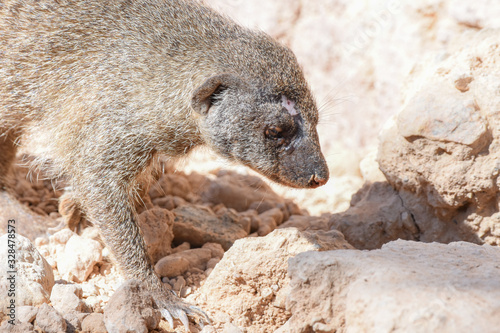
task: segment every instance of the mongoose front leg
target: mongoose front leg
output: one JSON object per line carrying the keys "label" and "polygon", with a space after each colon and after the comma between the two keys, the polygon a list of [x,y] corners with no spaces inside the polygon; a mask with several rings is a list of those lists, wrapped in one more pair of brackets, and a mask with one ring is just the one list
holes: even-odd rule
{"label": "mongoose front leg", "polygon": [[105,242],[113,254],[126,278],[142,280],[152,295],[164,318],[174,327],[173,318],[179,319],[189,332],[189,323],[188,316],[198,321],[201,325],[205,322],[209,322],[208,316],[200,309],[184,302],[164,286],[159,277],[155,272],[150,258],[147,253],[144,239],[136,222],[137,218],[130,196],[125,187],[107,184],[106,189],[99,190],[94,186],[91,191],[79,196],[81,201],[81,205],[87,216],[93,223],[99,227]]}

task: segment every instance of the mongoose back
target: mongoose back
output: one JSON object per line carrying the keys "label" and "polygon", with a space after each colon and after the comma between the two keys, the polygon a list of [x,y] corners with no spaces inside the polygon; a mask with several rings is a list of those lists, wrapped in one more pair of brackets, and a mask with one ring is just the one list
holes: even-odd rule
{"label": "mongoose back", "polygon": [[206,145],[227,159],[239,162],[282,184],[299,188],[312,188],[325,184],[328,178],[328,170],[320,148],[316,127],[318,120],[317,107],[293,52],[264,33],[246,29],[197,1],[178,0],[5,0],[0,5],[0,188],[7,191],[7,175],[19,144],[29,142],[40,148],[39,165],[49,168],[54,176],[65,176],[71,185],[73,199],[89,219],[98,227],[126,277],[141,279],[151,291],[164,317],[171,323],[177,317],[187,326],[188,316],[206,318],[202,310],[185,303],[165,289],[154,271],[139,230],[133,200],[138,177],[148,170],[152,160],[160,153],[175,158],[185,154],[198,145]]}

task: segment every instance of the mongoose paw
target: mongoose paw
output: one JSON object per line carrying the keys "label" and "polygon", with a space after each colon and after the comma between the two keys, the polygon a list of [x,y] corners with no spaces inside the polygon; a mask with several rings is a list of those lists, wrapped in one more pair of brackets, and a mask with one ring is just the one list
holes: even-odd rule
{"label": "mongoose paw", "polygon": [[164,294],[160,297],[154,297],[156,304],[165,320],[167,320],[171,327],[174,328],[174,319],[180,320],[188,332],[190,331],[189,326],[189,317],[193,319],[203,328],[205,323],[210,323],[210,319],[204,311],[197,307],[189,304],[183,301],[179,298],[173,294],[166,295]]}

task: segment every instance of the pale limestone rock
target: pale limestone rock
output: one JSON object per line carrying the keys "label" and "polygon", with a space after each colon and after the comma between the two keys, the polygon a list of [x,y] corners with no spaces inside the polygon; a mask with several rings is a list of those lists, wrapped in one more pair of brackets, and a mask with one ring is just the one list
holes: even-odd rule
{"label": "pale limestone rock", "polygon": [[82,290],[81,286],[72,284],[55,284],[52,290],[50,300],[53,306],[59,313],[64,314],[73,311],[82,312],[84,308],[84,302],[81,300],[82,296]]}
{"label": "pale limestone rock", "polygon": [[150,330],[155,329],[159,324],[161,317],[160,311],[152,307],[154,302],[149,292],[142,286],[140,281],[136,280],[128,280],[116,291],[110,299],[104,311],[104,323],[108,333],[134,332],[142,332],[146,333]]}
{"label": "pale limestone rock", "polygon": [[390,331],[407,332],[495,332],[500,324],[500,286],[499,273],[500,248],[487,245],[481,246],[463,242],[452,243],[447,245],[435,243],[430,244],[398,240],[383,246],[381,250],[367,251],[346,251],[312,252],[303,253],[290,260],[289,268],[291,291],[287,300],[287,308],[293,313],[283,332],[386,332]]}
{"label": "pale limestone rock", "polygon": [[75,233],[69,229],[65,228],[55,233],[49,237],[49,243],[52,245],[65,245],[68,241]]}
{"label": "pale limestone rock", "polygon": [[322,251],[339,248],[352,248],[339,232],[333,231],[328,233],[320,231],[301,232],[294,228],[276,230],[265,237],[253,238],[247,238],[239,240],[225,253],[223,258],[214,269],[194,298],[196,303],[217,317],[228,315],[236,326],[246,328],[248,332],[272,331],[282,325],[288,318],[284,303],[288,290],[288,280],[286,272],[288,259],[299,253],[306,251]]}
{"label": "pale limestone rock", "polygon": [[35,328],[38,327],[42,331],[48,333],[57,333],[66,332],[67,324],[63,317],[52,307],[47,304],[43,304],[38,310],[35,322]]}
{"label": "pale limestone rock", "polygon": [[[18,234],[13,238],[8,238],[10,234],[6,234],[0,237],[0,248],[3,249],[0,253],[0,291],[0,295],[4,295],[0,299],[0,312],[7,313],[7,306],[9,306],[11,298],[7,297],[9,291],[15,291],[15,297],[16,307],[27,305],[37,306],[49,302],[50,295],[54,282],[54,277],[52,268],[35,247],[27,238]],[[10,266],[8,259],[8,253],[9,245],[13,246],[15,253],[16,266]],[[8,239],[15,240],[15,245],[9,244]],[[18,273],[7,273],[14,270]]]}
{"label": "pale limestone rock", "polygon": [[17,309],[17,318],[18,318],[20,322],[27,323],[32,323],[36,317],[38,310],[38,308],[33,306],[19,306]]}
{"label": "pale limestone rock", "polygon": [[462,240],[478,243],[500,244],[500,219],[498,211],[500,156],[500,90],[500,54],[497,49],[500,42],[500,29],[484,29],[479,31],[465,33],[441,54],[426,57],[413,71],[407,85],[404,104],[400,113],[388,121],[381,133],[378,162],[389,183],[396,189],[402,204],[412,217],[419,231],[415,236],[420,240],[446,242]]}
{"label": "pale limestone rock", "polygon": [[21,322],[17,320],[16,320],[14,325],[9,322],[9,321],[6,320],[1,323],[0,328],[0,332],[19,333],[30,333],[35,332],[33,325],[29,323]]}
{"label": "pale limestone rock", "polygon": [[95,264],[102,259],[102,247],[100,243],[94,240],[82,237],[75,234],[67,241],[64,250],[57,253],[57,267],[60,274],[68,281],[84,282],[92,271]]}
{"label": "pale limestone rock", "polygon": [[107,331],[104,322],[104,315],[100,313],[93,313],[84,318],[81,325],[82,327],[82,331],[85,333],[107,333]]}

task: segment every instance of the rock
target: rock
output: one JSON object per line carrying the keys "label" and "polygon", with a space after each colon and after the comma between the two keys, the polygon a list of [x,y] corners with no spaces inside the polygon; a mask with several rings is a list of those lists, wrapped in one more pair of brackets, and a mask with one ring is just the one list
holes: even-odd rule
{"label": "rock", "polygon": [[259,236],[264,236],[268,234],[274,230],[282,223],[284,219],[284,215],[281,209],[277,208],[274,208],[267,210],[259,215],[260,223],[257,231]]}
{"label": "rock", "polygon": [[202,249],[209,249],[211,252],[211,257],[213,258],[217,258],[221,259],[222,258],[224,254],[224,250],[220,244],[214,243],[205,243],[202,247]]}
{"label": "rock", "polygon": [[500,249],[486,245],[482,246],[461,242],[446,245],[434,243],[430,244],[398,240],[383,246],[381,250],[367,251],[338,251],[301,253],[289,261],[289,270],[291,291],[287,300],[287,307],[292,313],[285,332],[373,332],[397,330],[404,332],[495,332],[500,322],[500,282],[497,278],[500,273],[500,268],[497,264],[500,259]]}
{"label": "rock", "polygon": [[253,210],[257,211],[258,214],[260,214],[267,211],[277,207],[283,204],[282,202],[278,202],[273,200],[265,200],[263,201],[256,201],[251,204],[248,208],[249,210]]}
{"label": "rock", "polygon": [[156,199],[168,195],[180,197],[185,200],[190,201],[190,195],[192,191],[191,186],[185,175],[181,173],[171,174],[166,173],[162,175],[160,179],[155,183],[151,187],[149,191],[150,198],[154,201]]}
{"label": "rock", "polygon": [[[249,219],[250,221],[250,228],[249,233],[252,232],[256,232],[258,229],[260,225],[261,221],[257,211],[253,209],[248,210],[240,213],[241,220],[242,219]],[[249,230],[245,228],[246,232],[247,231]]]}
{"label": "rock", "polygon": [[258,3],[260,6],[252,3],[237,1],[208,0],[207,2],[219,10],[236,18],[239,23],[254,29],[259,29],[266,31],[274,36],[281,36],[286,35],[289,31],[293,29],[293,25],[297,18],[297,12],[299,12],[301,6],[300,1],[295,0],[285,3],[278,1],[262,1]]}
{"label": "rock", "polygon": [[[207,268],[208,267],[205,271],[204,273],[205,277],[206,277],[210,276],[211,272],[212,274],[213,268],[210,268],[211,266],[209,266],[211,262],[210,260],[207,264]],[[216,266],[214,265],[212,266],[214,267]]]}
{"label": "rock", "polygon": [[378,151],[377,149],[374,149],[368,153],[360,162],[359,168],[363,178],[364,182],[367,183],[385,182],[386,178],[382,172],[381,173],[380,167],[377,161]]}
{"label": "rock", "polygon": [[187,250],[189,250],[191,246],[188,242],[183,242],[183,243],[172,249],[172,254],[175,253],[181,252]]}
{"label": "rock", "polygon": [[173,212],[175,215],[173,230],[176,242],[188,242],[193,246],[201,246],[208,242],[220,243],[224,249],[228,249],[237,239],[245,237],[247,234],[240,225],[226,219],[220,219],[210,210],[199,206],[189,205],[176,208]]}
{"label": "rock", "polygon": [[146,333],[150,330],[156,329],[161,319],[161,314],[155,307],[152,297],[148,291],[142,286],[140,281],[136,280],[128,280],[123,285],[118,288],[110,299],[104,311],[104,323],[108,333],[134,332],[142,332]]}
{"label": "rock", "polygon": [[[94,313],[103,313],[104,302],[103,301],[102,297],[96,296],[89,296],[84,299],[84,300],[86,307]],[[107,296],[106,300],[109,298]]]}
{"label": "rock", "polygon": [[102,245],[104,246],[104,242],[102,239],[101,234],[98,228],[96,227],[86,227],[81,233],[81,235],[82,237],[94,240],[98,242]]}
{"label": "rock", "polygon": [[328,222],[329,228],[333,228],[339,230],[345,237],[348,242],[358,249],[375,249],[390,241],[398,239],[417,240],[421,232],[415,223],[412,213],[403,204],[402,198],[399,195],[387,182],[377,182],[372,184],[367,183],[352,197],[351,206],[347,211],[340,213],[332,214]]}
{"label": "rock", "polygon": [[155,266],[155,271],[161,276],[173,277],[181,274],[194,267],[202,270],[206,270],[206,265],[212,256],[212,252],[210,249],[202,248],[198,248],[196,249],[192,249],[176,253],[160,259]]}
{"label": "rock", "polygon": [[63,314],[63,317],[66,322],[67,326],[66,333],[77,333],[82,331],[82,329],[81,325],[82,321],[87,314],[75,311],[70,311]]}
{"label": "rock", "polygon": [[260,238],[247,238],[239,240],[225,253],[223,258],[215,267],[203,285],[196,293],[195,300],[202,308],[211,309],[215,317],[220,317],[219,313],[225,313],[237,327],[246,327],[248,333],[255,332],[272,331],[285,323],[289,316],[284,304],[288,289],[288,279],[286,275],[288,259],[303,251],[320,251],[338,248],[352,248],[345,241],[339,232],[334,231],[324,239],[318,242],[324,232],[301,232],[293,228],[276,230],[267,236]]}
{"label": "rock", "polygon": [[411,98],[401,112],[397,115],[397,124],[400,135],[411,140],[415,137],[423,137],[430,140],[446,142],[453,142],[481,149],[488,141],[486,137],[487,133],[487,125],[478,112],[478,105],[471,99],[462,99],[460,91],[451,87],[445,86],[440,82],[431,87],[427,86],[424,93],[417,94]]}
{"label": "rock", "polygon": [[202,333],[217,333],[216,329],[212,326],[210,325],[205,325],[201,331],[199,332]]}
{"label": "rock", "polygon": [[159,260],[155,265],[155,271],[159,276],[164,277],[174,277],[182,274],[187,271],[190,267],[190,263],[185,257],[181,256],[170,255]]}
{"label": "rock", "polygon": [[[8,297],[8,293],[15,292],[15,303],[16,307],[27,305],[37,306],[41,304],[49,302],[50,293],[54,284],[54,275],[51,267],[30,241],[30,240],[19,234],[7,234],[0,237],[0,248],[5,250],[0,251],[0,274],[3,278],[0,281],[0,295],[4,295],[0,299],[0,312],[7,314],[11,313],[8,309],[11,303],[12,297]],[[7,260],[13,259],[8,257],[10,250],[13,250],[16,262],[13,267]],[[14,270],[18,273],[7,273]],[[15,235],[15,239],[11,236]]]}
{"label": "rock", "polygon": [[105,333],[109,332],[106,329],[104,322],[104,315],[100,313],[91,313],[90,315],[86,316],[83,320],[81,325],[82,327],[82,331],[85,333]]}
{"label": "rock", "polygon": [[226,323],[222,332],[223,333],[244,333],[244,330],[243,330],[235,325],[231,323]]}
{"label": "rock", "polygon": [[225,207],[221,204],[214,206],[213,210],[220,220],[226,221],[230,223],[234,223],[240,226],[247,234],[250,233],[251,223],[251,219],[244,215],[239,214],[235,209]]}
{"label": "rock", "polygon": [[251,232],[252,219],[249,217],[244,216],[239,218],[237,223],[241,226],[244,231],[248,234]]}
{"label": "rock", "polygon": [[179,276],[177,277],[171,281],[172,285],[172,289],[178,293],[179,294],[180,294],[182,290],[186,285],[186,281],[183,276]]}
{"label": "rock", "polygon": [[268,210],[258,215],[262,219],[270,218],[274,220],[277,225],[279,225],[283,223],[284,219],[284,215],[281,209],[279,208],[275,208]]}
{"label": "rock", "polygon": [[463,34],[448,47],[445,54],[428,56],[412,71],[405,96],[404,105],[399,114],[388,121],[380,135],[378,162],[387,180],[397,192],[402,204],[414,221],[419,231],[417,236],[419,240],[446,242],[461,240],[500,245],[500,217],[498,210],[500,155],[500,100],[496,83],[500,81],[500,55],[497,50],[500,39],[500,30],[484,29],[477,32]]}
{"label": "rock", "polygon": [[82,295],[82,289],[80,286],[72,284],[55,284],[52,290],[50,300],[53,306],[59,313],[63,314],[68,313],[72,311],[82,312],[84,309],[84,303],[81,299]]}
{"label": "rock", "polygon": [[0,332],[19,333],[28,333],[35,332],[34,329],[33,325],[29,323],[16,321],[14,325],[5,320],[0,326]]}
{"label": "rock", "polygon": [[158,261],[161,258],[171,253],[171,243],[174,237],[172,229],[173,227],[174,215],[166,209],[160,208],[153,208],[153,209],[145,211],[139,215],[139,221],[138,223],[145,240],[148,252],[154,262]]}
{"label": "rock", "polygon": [[74,234],[76,233],[71,230],[66,228],[63,229],[55,233],[51,236],[49,237],[49,241],[51,245],[65,245]]}
{"label": "rock", "polygon": [[374,0],[370,2],[307,2],[294,0],[283,3],[277,0],[248,2],[219,0],[208,1],[229,15],[250,26],[264,29],[290,46],[296,54],[314,91],[320,106],[320,125],[318,130],[324,149],[329,152],[335,142],[342,142],[342,146],[353,148],[351,153],[373,142],[380,129],[380,124],[400,109],[400,96],[405,81],[415,62],[420,61],[426,53],[441,49],[450,43],[453,36],[485,27],[500,27],[497,18],[500,12],[500,3],[490,0],[480,0],[473,5],[467,1],[454,1],[452,6],[447,0],[431,0],[423,2]]}
{"label": "rock", "polygon": [[221,259],[219,258],[212,258],[207,262],[206,267],[207,265],[207,270],[210,269],[216,268],[214,267],[219,263]]}
{"label": "rock", "polygon": [[288,221],[279,226],[280,229],[287,228],[291,228],[291,227],[299,229],[300,231],[309,230],[321,230],[326,231],[330,230],[330,226],[328,222],[328,218],[326,217],[307,216],[299,215],[292,215]]}
{"label": "rock", "polygon": [[17,312],[16,316],[19,321],[23,323],[32,323],[35,319],[38,312],[38,308],[33,306],[19,306],[16,312]]}
{"label": "rock", "polygon": [[164,197],[160,197],[153,200],[153,204],[162,208],[164,208],[168,210],[172,210],[178,207],[183,205],[188,204],[185,200],[179,197],[176,197],[168,195]]}
{"label": "rock", "polygon": [[265,219],[261,219],[257,233],[260,236],[265,236],[267,235],[277,228],[277,224],[275,220],[274,219],[270,217],[266,217]]}
{"label": "rock", "polygon": [[47,228],[55,227],[57,224],[54,220],[45,215],[40,215],[19,202],[19,201],[10,194],[4,191],[0,191],[0,229],[2,234],[8,231],[8,220],[15,220],[17,224],[15,226],[16,234],[29,238],[31,241],[46,234]]}
{"label": "rock", "polygon": [[43,304],[39,307],[35,322],[35,328],[38,328],[47,333],[59,333],[66,332],[67,325],[66,322],[60,314],[52,307],[47,304]]}
{"label": "rock", "polygon": [[273,202],[270,208],[274,208],[277,203],[282,203],[284,200],[272,191],[268,185],[263,182],[260,178],[253,176],[244,176],[228,171],[220,171],[216,180],[210,182],[202,192],[201,197],[203,201],[211,203],[215,205],[223,203],[225,207],[234,209],[239,212],[248,210],[253,203],[258,205],[264,202]]}
{"label": "rock", "polygon": [[79,236],[75,234],[67,241],[64,250],[57,253],[57,266],[59,272],[67,281],[84,282],[92,271],[95,264],[102,260],[102,246],[97,241]]}

